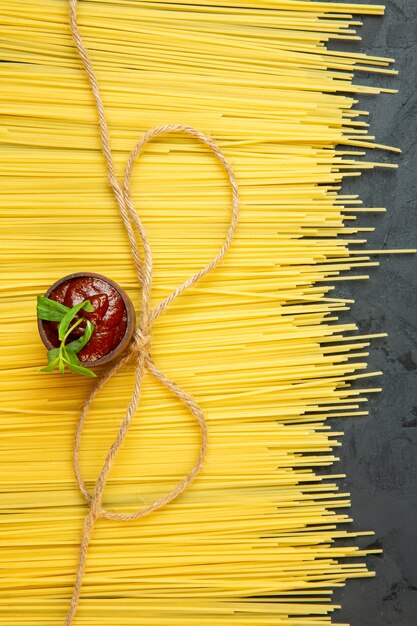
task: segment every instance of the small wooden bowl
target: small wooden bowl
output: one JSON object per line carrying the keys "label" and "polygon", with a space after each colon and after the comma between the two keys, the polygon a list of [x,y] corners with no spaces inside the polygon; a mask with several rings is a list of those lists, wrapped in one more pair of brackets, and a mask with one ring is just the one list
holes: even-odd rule
{"label": "small wooden bowl", "polygon": [[[92,361],[83,361],[82,365],[89,368],[107,363],[115,359],[120,356],[131,342],[135,330],[136,322],[135,311],[132,302],[126,292],[114,281],[100,274],[92,272],[79,272],[65,276],[54,283],[47,291],[44,295],[47,297],[61,284],[76,278],[91,277],[100,279],[111,285],[120,295],[126,308],[127,318],[127,324],[125,333],[116,348],[107,354],[100,358]],[[48,350],[55,348],[47,336],[44,327],[44,321],[38,318],[38,328],[41,339]]]}

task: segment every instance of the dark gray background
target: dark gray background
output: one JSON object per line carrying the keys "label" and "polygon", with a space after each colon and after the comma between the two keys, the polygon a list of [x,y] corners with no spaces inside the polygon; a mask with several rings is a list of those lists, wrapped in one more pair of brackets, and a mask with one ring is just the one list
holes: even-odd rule
{"label": "dark gray background", "polygon": [[[381,267],[371,270],[371,280],[343,283],[338,292],[357,300],[345,318],[357,322],[361,331],[368,333],[387,331],[390,337],[373,341],[369,361],[371,370],[384,370],[384,377],[374,380],[383,386],[383,392],[372,396],[369,403],[370,417],[340,419],[334,426],[345,431],[337,470],[348,474],[343,486],[352,494],[352,512],[355,530],[376,530],[375,538],[365,538],[359,544],[383,547],[383,556],[368,558],[369,566],[376,571],[376,578],[352,581],[341,591],[336,591],[335,598],[344,606],[335,616],[335,621],[348,622],[353,626],[417,626],[417,256],[411,255],[378,257]],[[394,145],[402,149],[402,154],[397,156],[379,151],[368,153],[368,159],[398,163],[399,170],[373,170],[345,183],[343,192],[360,194],[365,206],[387,207],[387,214],[364,215],[357,220],[361,225],[374,226],[377,230],[369,236],[370,248],[417,248],[417,0],[368,0],[367,4],[386,4],[386,17],[363,17],[364,25],[360,31],[362,42],[345,44],[334,42],[329,47],[360,51],[374,55],[394,57],[399,76],[393,78],[357,72],[355,82],[400,89],[398,94],[360,97],[359,108],[370,111],[371,132],[379,143]]]}

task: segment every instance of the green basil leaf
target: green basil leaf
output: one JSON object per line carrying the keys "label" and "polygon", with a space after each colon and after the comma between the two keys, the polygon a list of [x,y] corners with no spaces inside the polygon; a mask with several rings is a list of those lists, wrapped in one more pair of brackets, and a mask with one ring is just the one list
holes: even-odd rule
{"label": "green basil leaf", "polygon": [[71,334],[75,329],[78,326],[86,320],[82,317],[76,318],[76,321],[71,325],[70,326],[66,332],[66,333],[62,341],[65,342],[65,341]]}
{"label": "green basil leaf", "polygon": [[95,325],[90,321],[85,319],[86,325],[86,329],[83,335],[77,340],[65,345],[65,340],[75,327],[82,323],[83,317],[78,319],[71,325],[78,312],[83,309],[90,312],[94,312],[94,308],[88,300],[82,302],[70,308],[44,296],[38,296],[37,312],[40,319],[59,322],[58,335],[62,345],[58,348],[53,348],[48,351],[48,365],[40,370],[43,372],[52,372],[57,366],[61,374],[65,374],[65,364],[72,372],[96,378],[96,374],[81,364],[77,354],[86,344],[90,339],[94,331]]}
{"label": "green basil leaf", "polygon": [[70,309],[68,311],[62,319],[59,325],[58,331],[58,335],[60,342],[64,339],[67,332],[69,328],[71,322],[77,314],[81,309],[85,309],[90,311],[90,312],[94,310],[90,302],[88,300],[80,303],[74,306]]}
{"label": "green basil leaf", "polygon": [[58,356],[55,360],[51,361],[48,365],[44,367],[39,370],[41,372],[52,372],[58,364],[59,362],[59,358]]}
{"label": "green basil leaf", "polygon": [[96,377],[96,374],[87,368],[84,367],[79,360],[77,354],[70,349],[69,350],[67,345],[63,348],[64,354],[64,360],[67,365],[69,369],[75,373],[77,373],[92,377]]}
{"label": "green basil leaf", "polygon": [[58,357],[59,359],[60,348],[53,348],[49,350],[47,354],[48,360],[48,364],[49,364],[53,361],[55,361]]}
{"label": "green basil leaf", "polygon": [[66,348],[71,350],[75,353],[78,353],[87,343],[91,337],[95,328],[94,324],[90,321],[86,319],[86,329],[84,334],[78,339],[66,344]]}
{"label": "green basil leaf", "polygon": [[96,374],[91,370],[80,365],[76,365],[73,363],[67,363],[68,367],[72,372],[80,374],[91,377],[96,377]]}
{"label": "green basil leaf", "polygon": [[77,355],[74,351],[69,348],[69,345],[66,345],[66,346],[62,348],[63,358],[64,361],[67,365],[72,364],[79,365],[80,361]]}
{"label": "green basil leaf", "polygon": [[37,296],[37,315],[39,319],[51,321],[61,321],[65,315],[70,309],[64,305],[60,303],[50,299],[44,296]]}
{"label": "green basil leaf", "polygon": [[52,311],[38,307],[37,310],[37,317],[42,320],[49,321],[53,321],[60,322],[63,318],[65,314],[57,311]]}
{"label": "green basil leaf", "polygon": [[83,309],[87,311],[88,312],[94,312],[94,310],[95,310],[93,306],[88,299],[84,303]]}
{"label": "green basil leaf", "polygon": [[37,299],[38,304],[45,308],[58,311],[65,313],[70,310],[70,308],[63,304],[59,302],[44,296],[38,296]]}

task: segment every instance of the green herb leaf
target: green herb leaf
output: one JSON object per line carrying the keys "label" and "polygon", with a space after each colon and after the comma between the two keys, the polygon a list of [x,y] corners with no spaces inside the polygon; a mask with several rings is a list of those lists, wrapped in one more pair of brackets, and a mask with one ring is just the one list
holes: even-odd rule
{"label": "green herb leaf", "polygon": [[95,310],[93,306],[88,299],[84,303],[83,309],[87,311],[88,312],[94,312],[94,310]]}
{"label": "green herb leaf", "polygon": [[96,377],[96,374],[91,370],[80,365],[77,365],[73,363],[67,363],[68,367],[72,372],[80,374],[91,377]]}
{"label": "green herb leaf", "polygon": [[62,341],[65,337],[68,330],[71,322],[75,317],[80,310],[84,309],[90,312],[94,311],[94,309],[88,300],[80,303],[74,306],[69,310],[66,313],[59,324],[58,333],[59,340]]}
{"label": "green herb leaf", "polygon": [[86,329],[84,335],[76,340],[71,342],[66,345],[66,349],[75,352],[73,353],[78,353],[87,343],[91,337],[95,328],[94,324],[90,321],[86,319]]}
{"label": "green herb leaf", "polygon": [[37,315],[39,319],[50,321],[56,321],[60,322],[68,311],[70,310],[70,308],[58,302],[48,298],[44,296],[37,296]]}
{"label": "green herb leaf", "polygon": [[62,354],[64,362],[68,364],[68,363],[72,363],[77,365],[81,363],[77,355],[74,351],[69,348],[69,344],[66,345],[62,347]]}
{"label": "green herb leaf", "polygon": [[71,334],[75,329],[78,326],[83,322],[85,321],[84,318],[81,317],[77,319],[74,324],[71,325],[66,332],[65,335],[62,340],[64,342]]}
{"label": "green herb leaf", "polygon": [[71,371],[88,376],[92,377],[96,377],[96,374],[87,368],[83,366],[78,358],[77,354],[69,348],[69,344],[63,348],[64,360],[65,363]]}
{"label": "green herb leaf", "polygon": [[49,350],[47,355],[48,359],[48,364],[49,364],[53,361],[55,361],[58,357],[59,359],[60,349],[61,348],[53,348]]}
{"label": "green herb leaf", "polygon": [[63,358],[65,363],[72,372],[92,377],[96,377],[96,374],[87,368],[84,367],[80,362],[77,355],[73,350],[69,349],[70,344],[69,344],[63,348]]}
{"label": "green herb leaf", "polygon": [[[91,377],[96,377],[95,373],[82,365],[77,354],[87,343],[90,339],[94,331],[95,326],[90,320],[80,317],[71,325],[71,323],[77,315],[82,309],[92,313],[95,309],[88,300],[82,302],[71,308],[65,306],[60,303],[43,296],[38,296],[37,311],[39,319],[59,322],[58,331],[58,336],[61,343],[59,347],[48,350],[48,365],[40,370],[43,372],[51,372],[57,367],[62,375],[65,373],[65,365],[72,372]],[[78,339],[67,344],[65,344],[66,339],[77,326],[83,322],[85,320],[86,328],[84,334]]]}
{"label": "green herb leaf", "polygon": [[59,362],[59,357],[58,357],[55,359],[50,361],[48,365],[44,367],[39,370],[41,372],[52,372],[58,364]]}

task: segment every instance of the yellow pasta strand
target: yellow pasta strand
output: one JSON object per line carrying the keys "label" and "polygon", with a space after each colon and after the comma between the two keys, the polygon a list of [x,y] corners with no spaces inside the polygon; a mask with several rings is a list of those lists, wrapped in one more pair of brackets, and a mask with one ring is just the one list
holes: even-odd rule
{"label": "yellow pasta strand", "polygon": [[[285,0],[83,0],[79,12],[80,25],[102,86],[119,173],[139,133],[162,124],[189,124],[214,137],[234,165],[242,196],[241,221],[232,251],[216,271],[176,301],[155,326],[153,351],[163,371],[195,396],[207,415],[210,438],[208,465],[189,491],[168,507],[135,523],[100,521],[92,541],[76,624],[80,626],[195,626],[326,626],[337,608],[330,594],[349,579],[372,576],[363,558],[374,551],[359,548],[357,538],[372,532],[349,532],[349,494],[340,492],[332,469],[342,435],[325,425],[327,417],[365,416],[367,394],[379,391],[365,365],[372,335],[358,335],[353,321],[341,323],[337,316],[353,302],[332,293],[339,280],[366,278],[381,250],[367,250],[363,234],[372,229],[355,227],[355,213],[386,210],[362,207],[359,198],[339,193],[344,178],[383,165],[362,159],[365,149],[377,146],[357,105],[357,95],[394,91],[354,83],[354,72],[363,70],[395,75],[391,59],[326,49],[329,39],[357,39],[358,14],[383,15],[383,6]],[[139,292],[128,244],[106,178],[91,94],[71,41],[65,0],[0,1],[1,107],[1,235],[0,369],[2,463],[0,467],[0,561],[5,574],[0,581],[0,626],[54,626],[63,622],[72,588],[85,505],[77,490],[71,467],[73,435],[78,409],[91,383],[80,377],[39,374],[45,354],[36,329],[35,298],[60,276],[87,269],[116,279],[138,303]],[[134,180],[134,199],[150,237],[155,259],[155,303],[211,258],[225,234],[229,201],[227,182],[204,148],[182,136],[162,138],[147,147]],[[132,511],[169,491],[195,461],[199,434],[184,410],[151,380],[146,379],[142,405],[109,479],[104,504]],[[132,372],[119,373],[96,399],[87,425],[81,461],[85,475],[93,482],[130,395]]]}

